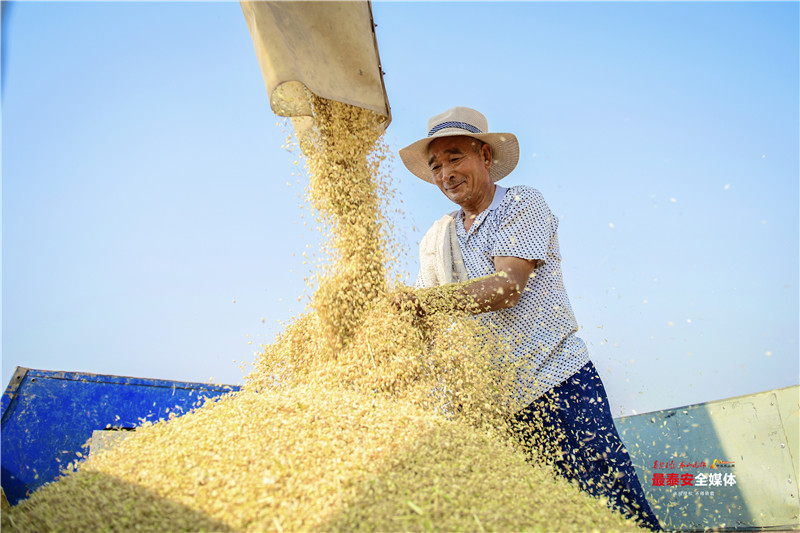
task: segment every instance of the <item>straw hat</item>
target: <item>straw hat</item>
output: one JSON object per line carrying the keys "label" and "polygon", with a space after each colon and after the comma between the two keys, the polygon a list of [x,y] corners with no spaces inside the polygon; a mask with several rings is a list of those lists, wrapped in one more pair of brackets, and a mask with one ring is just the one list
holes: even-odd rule
{"label": "straw hat", "polygon": [[490,168],[490,177],[495,182],[508,175],[516,167],[519,157],[519,145],[515,135],[508,133],[488,133],[488,124],[485,116],[473,109],[465,107],[455,107],[443,113],[432,118],[428,122],[428,132],[427,137],[411,144],[398,152],[404,164],[413,174],[427,182],[433,183],[432,175],[428,163],[429,156],[427,150],[429,144],[434,138],[452,136],[467,136],[475,138],[491,145],[493,156],[493,162]]}

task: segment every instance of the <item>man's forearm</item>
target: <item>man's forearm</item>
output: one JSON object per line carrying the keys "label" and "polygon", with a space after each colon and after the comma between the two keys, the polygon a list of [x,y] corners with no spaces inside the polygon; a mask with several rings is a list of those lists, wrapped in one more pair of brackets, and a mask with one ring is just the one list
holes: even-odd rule
{"label": "man's forearm", "polygon": [[517,304],[527,283],[535,268],[542,265],[544,261],[539,259],[530,260],[511,256],[495,256],[494,260],[496,272],[493,274],[459,283],[443,285],[414,291],[399,291],[394,300],[396,307],[412,310],[418,317],[437,312],[451,312],[458,311],[476,314],[510,308]]}
{"label": "man's forearm", "polygon": [[459,283],[440,286],[422,290],[419,294],[419,300],[425,314],[437,311],[462,311],[472,314],[478,314],[513,307],[518,301],[523,287],[504,271]]}

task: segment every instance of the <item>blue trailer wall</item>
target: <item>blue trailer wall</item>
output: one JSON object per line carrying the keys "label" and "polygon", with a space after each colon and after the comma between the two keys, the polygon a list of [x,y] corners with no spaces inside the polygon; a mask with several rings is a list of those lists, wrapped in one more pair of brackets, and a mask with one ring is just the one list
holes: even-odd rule
{"label": "blue trailer wall", "polygon": [[14,505],[45,483],[55,480],[68,463],[78,458],[77,453],[85,454],[89,452],[85,446],[93,431],[108,428],[136,428],[145,420],[152,421],[169,418],[170,413],[184,414],[208,399],[239,389],[235,386],[206,384],[72,372],[49,371],[18,367],[2,398],[2,487],[10,503]]}

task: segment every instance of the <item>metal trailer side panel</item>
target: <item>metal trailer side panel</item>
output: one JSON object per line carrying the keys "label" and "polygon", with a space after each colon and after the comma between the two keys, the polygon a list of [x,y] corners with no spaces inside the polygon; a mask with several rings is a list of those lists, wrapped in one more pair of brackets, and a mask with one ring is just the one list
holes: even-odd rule
{"label": "metal trailer side panel", "polygon": [[709,528],[724,530],[797,529],[800,500],[797,488],[798,424],[798,400],[800,385],[780,389],[616,419],[615,424],[631,456],[648,499],[665,528],[680,530],[703,530]]}

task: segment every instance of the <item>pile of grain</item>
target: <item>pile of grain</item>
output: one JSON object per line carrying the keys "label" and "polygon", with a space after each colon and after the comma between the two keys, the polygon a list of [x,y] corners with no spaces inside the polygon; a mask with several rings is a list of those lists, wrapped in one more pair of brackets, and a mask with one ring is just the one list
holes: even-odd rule
{"label": "pile of grain", "polygon": [[[326,248],[333,258],[319,274],[313,308],[293,321],[272,345],[266,347],[241,391],[214,400],[184,416],[140,428],[116,448],[93,455],[70,474],[42,489],[4,515],[4,526],[22,531],[123,530],[188,531],[404,530],[495,530],[574,531],[635,529],[633,525],[564,481],[556,480],[545,466],[529,464],[507,438],[504,422],[513,405],[508,395],[511,370],[504,344],[464,315],[441,312],[419,321],[411,309],[398,309],[394,303],[401,288],[391,288],[387,273],[387,225],[380,208],[389,188],[378,176],[385,149],[378,139],[377,117],[365,110],[314,98],[315,130],[307,142],[311,203],[332,232]],[[447,289],[433,297],[447,300]]]}

